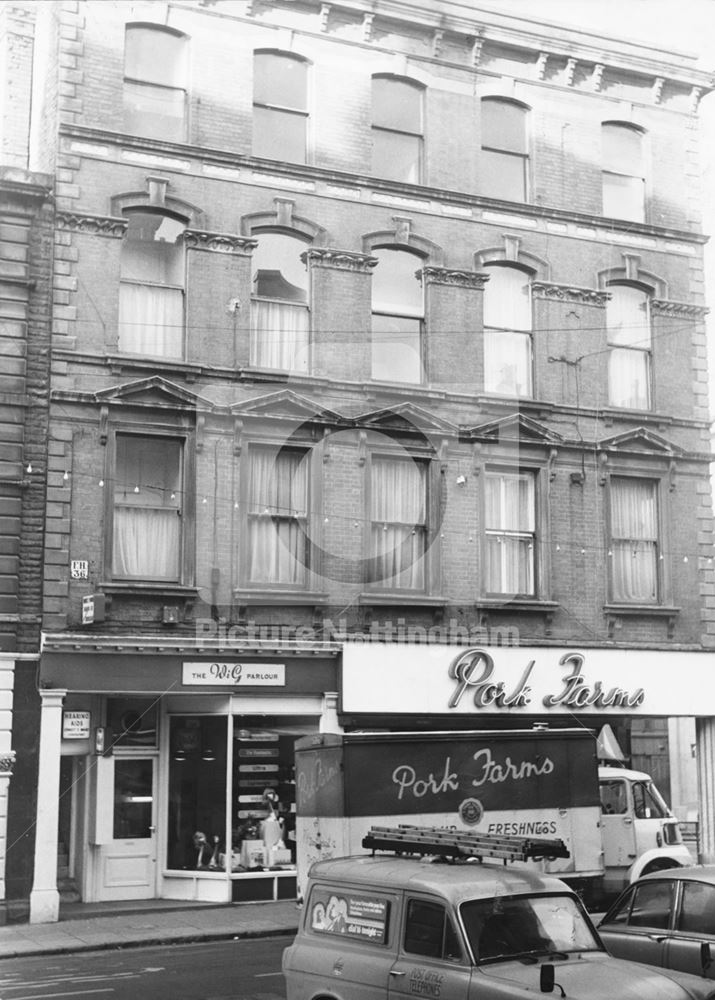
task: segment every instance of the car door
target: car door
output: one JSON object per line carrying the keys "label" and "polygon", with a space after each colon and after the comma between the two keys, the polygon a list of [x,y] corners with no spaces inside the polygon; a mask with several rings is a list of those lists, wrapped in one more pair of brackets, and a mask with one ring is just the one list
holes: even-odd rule
{"label": "car door", "polygon": [[[673,934],[665,944],[664,964],[669,968],[699,975],[703,973],[701,948],[703,943],[709,944],[713,960],[715,957],[715,885],[698,881],[682,880],[680,884],[680,894]],[[715,979],[715,962],[714,960],[705,973],[708,979]]]}
{"label": "car door", "polygon": [[407,997],[437,997],[441,1000],[468,1000],[472,969],[452,915],[441,901],[415,897],[406,898],[405,915],[398,956],[389,974],[388,1000],[402,1000]]}
{"label": "car door", "polygon": [[676,892],[676,888],[672,879],[647,880],[633,886],[623,894],[599,926],[599,932],[610,953],[617,957],[658,966],[665,965],[665,946],[670,937]]}
{"label": "car door", "polygon": [[389,892],[366,891],[364,887],[325,882],[310,886],[301,931],[292,947],[284,967],[289,984],[288,996],[338,995],[345,1000],[385,1000],[390,970],[394,962],[398,932],[400,908],[398,894]]}

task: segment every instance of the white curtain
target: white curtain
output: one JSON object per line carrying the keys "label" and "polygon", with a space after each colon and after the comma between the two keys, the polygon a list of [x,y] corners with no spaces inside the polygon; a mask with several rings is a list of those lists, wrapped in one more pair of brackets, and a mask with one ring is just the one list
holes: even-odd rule
{"label": "white curtain", "polygon": [[491,266],[487,268],[489,276],[484,295],[484,326],[505,330],[531,330],[532,320],[529,276],[518,268],[503,266]]}
{"label": "white curtain", "polygon": [[485,391],[514,396],[528,396],[532,395],[531,382],[531,338],[529,334],[496,330],[485,330],[484,341],[484,375]]}
{"label": "white curtain", "polygon": [[119,350],[124,353],[140,354],[157,357],[182,359],[183,355],[184,305],[182,289],[122,281],[120,285],[119,312]]}
{"label": "white curtain", "polygon": [[372,581],[391,588],[424,589],[424,563],[426,524],[426,466],[409,461],[394,461],[374,460],[372,468],[371,486],[372,556],[373,562]]}
{"label": "white curtain", "polygon": [[612,348],[609,355],[609,401],[612,406],[640,409],[648,409],[650,404],[649,399],[649,355],[646,351],[621,348]]}
{"label": "white curtain", "polygon": [[250,353],[250,361],[251,365],[289,371],[307,372],[309,368],[309,314],[306,306],[262,299],[253,301],[251,311],[252,323]]}
{"label": "white curtain", "polygon": [[115,506],[114,515],[113,574],[120,577],[139,577],[151,579],[178,580],[179,576],[180,518],[176,508],[159,510],[142,508],[135,506],[127,507]]}
{"label": "white curtain", "polygon": [[613,285],[608,288],[611,296],[607,304],[607,318],[608,342],[612,347],[609,358],[609,401],[612,405],[633,408],[648,408],[650,403],[649,395],[649,367],[651,336],[647,295],[640,289],[628,286]]}
{"label": "white curtain", "polygon": [[488,592],[495,593],[532,595],[534,591],[534,551],[535,513],[534,480],[529,476],[487,476],[485,484],[486,562],[486,584]]}
{"label": "white curtain", "polygon": [[657,574],[657,503],[654,483],[613,479],[611,493],[613,600],[653,603],[658,599]]}
{"label": "white curtain", "polygon": [[307,516],[308,464],[306,457],[300,453],[267,451],[255,450],[251,451],[249,481],[248,577],[250,581],[271,584],[302,584],[306,574],[305,521]]}

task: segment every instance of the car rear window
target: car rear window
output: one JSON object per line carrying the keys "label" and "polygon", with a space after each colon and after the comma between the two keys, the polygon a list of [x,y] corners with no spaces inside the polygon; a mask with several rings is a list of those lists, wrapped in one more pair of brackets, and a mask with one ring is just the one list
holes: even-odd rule
{"label": "car rear window", "polygon": [[635,891],[628,921],[629,926],[665,929],[669,927],[673,907],[674,895],[674,884],[666,879],[661,881],[647,881],[638,886]]}
{"label": "car rear window", "polygon": [[682,899],[678,926],[678,930],[698,934],[715,935],[715,886],[697,882],[685,881],[682,885]]}

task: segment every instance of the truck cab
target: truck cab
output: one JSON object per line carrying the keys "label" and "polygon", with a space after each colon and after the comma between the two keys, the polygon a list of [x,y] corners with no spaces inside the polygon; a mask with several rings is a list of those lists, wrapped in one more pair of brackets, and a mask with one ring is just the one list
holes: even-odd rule
{"label": "truck cab", "polygon": [[599,784],[604,865],[603,887],[606,897],[619,892],[632,881],[649,872],[693,864],[693,859],[683,840],[679,825],[648,773],[615,766],[600,766],[599,771]]}

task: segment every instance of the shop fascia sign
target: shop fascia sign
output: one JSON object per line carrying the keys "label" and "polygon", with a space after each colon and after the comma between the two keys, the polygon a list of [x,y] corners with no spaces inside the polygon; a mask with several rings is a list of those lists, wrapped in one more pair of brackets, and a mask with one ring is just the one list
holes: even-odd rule
{"label": "shop fascia sign", "polygon": [[457,647],[444,644],[346,644],[343,648],[342,681],[342,709],[350,713],[392,712],[428,714],[440,711],[464,715],[509,713],[514,714],[637,714],[695,716],[704,712],[703,701],[695,693],[702,688],[703,677],[715,667],[714,655],[693,651],[583,649],[564,647]]}
{"label": "shop fascia sign", "polygon": [[217,661],[213,662],[182,662],[182,682],[183,686],[203,685],[236,687],[257,686],[280,687],[285,685],[285,664],[266,664],[251,662]]}
{"label": "shop fascia sign", "polygon": [[[536,659],[529,659],[513,687],[499,679],[493,657],[484,649],[474,648],[458,654],[448,666],[448,676],[455,682],[453,691],[448,701],[448,709],[457,709],[463,697],[470,699],[476,709],[504,709],[533,707],[533,691],[530,683],[536,663]],[[576,710],[594,708],[600,710],[626,709],[633,710],[642,707],[646,694],[642,687],[629,690],[616,686],[605,685],[601,679],[589,680],[584,671],[586,657],[580,652],[567,652],[559,659],[559,666],[566,671],[561,679],[561,687],[554,693],[549,693],[541,697],[541,705],[546,709],[561,707]]]}

